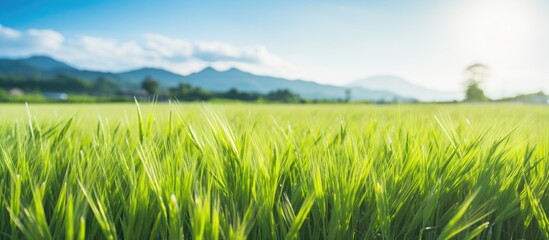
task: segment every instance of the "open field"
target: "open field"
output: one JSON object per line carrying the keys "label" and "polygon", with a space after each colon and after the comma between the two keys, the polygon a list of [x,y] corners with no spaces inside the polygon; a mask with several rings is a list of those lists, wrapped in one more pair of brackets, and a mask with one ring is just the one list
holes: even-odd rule
{"label": "open field", "polygon": [[57,239],[410,239],[549,239],[549,176],[549,108],[545,106],[499,105],[399,105],[383,106],[357,105],[263,105],[141,104],[139,109],[136,104],[53,105],[30,105],[28,112],[24,105],[0,105],[0,238]]}

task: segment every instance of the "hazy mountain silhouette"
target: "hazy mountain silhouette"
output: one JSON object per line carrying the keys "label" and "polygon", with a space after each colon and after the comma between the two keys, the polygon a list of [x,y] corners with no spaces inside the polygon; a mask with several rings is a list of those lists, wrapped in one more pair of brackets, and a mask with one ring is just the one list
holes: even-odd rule
{"label": "hazy mountain silhouette", "polygon": [[[269,76],[256,75],[233,68],[223,71],[219,71],[211,67],[208,67],[198,72],[183,76],[165,70],[152,68],[144,68],[119,74],[125,77],[131,79],[131,82],[139,82],[147,76],[150,76],[158,80],[163,86],[175,86],[181,82],[212,91],[224,92],[234,88],[242,91],[264,93],[280,89],[288,89],[307,99],[344,99],[345,95],[346,87],[320,84],[311,81],[299,80],[292,80]],[[404,98],[387,91],[374,91],[365,89],[358,87],[353,87],[351,96],[352,100],[391,101],[395,100],[404,101],[411,101],[411,98]]]}
{"label": "hazy mountain silhouette", "polygon": [[37,56],[23,59],[0,59],[0,72],[7,74],[37,75],[42,75],[55,69],[71,69],[71,67],[61,62],[55,60],[51,58],[42,56]]}
{"label": "hazy mountain silhouette", "polygon": [[116,82],[122,85],[133,86],[129,82],[121,76],[115,73],[89,70],[83,70],[75,68],[67,64],[47,56],[32,56],[32,57],[21,59],[0,59],[0,73],[8,75],[23,75],[30,76],[53,77],[60,75],[67,75],[74,76],[86,79],[90,81],[94,81],[100,77],[103,77]]}
{"label": "hazy mountain silhouette", "polygon": [[21,59],[21,61],[25,61],[24,62],[41,69],[44,70],[53,70],[70,69],[74,69],[73,67],[65,63],[59,61],[47,56],[33,56],[26,59]]}
{"label": "hazy mountain silhouette", "polygon": [[152,68],[146,67],[148,68],[142,68],[125,72],[117,73],[122,77],[126,79],[129,83],[140,85],[144,78],[148,76],[152,77],[160,83],[164,88],[177,86],[180,82],[184,82],[184,76],[174,73],[168,71],[163,69],[156,68]]}
{"label": "hazy mountain silhouette", "polygon": [[379,75],[355,81],[348,85],[351,87],[360,87],[373,90],[382,90],[391,92],[401,96],[411,97],[423,101],[448,101],[462,99],[464,95],[460,92],[451,92],[434,90],[410,82],[396,76],[386,75]]}
{"label": "hazy mountain silhouette", "polygon": [[46,56],[37,56],[23,59],[0,59],[0,73],[8,75],[13,74],[20,75],[53,77],[62,74],[76,76],[93,82],[101,76],[127,88],[140,88],[141,82],[145,77],[150,76],[157,80],[164,89],[176,86],[181,83],[185,83],[211,91],[223,92],[234,88],[240,91],[249,92],[267,93],[271,91],[282,89],[288,89],[307,99],[345,99],[347,89],[351,89],[351,100],[386,101],[413,101],[413,98],[393,93],[384,89],[372,90],[357,85],[350,87],[335,86],[302,80],[291,80],[277,77],[257,75],[232,68],[225,71],[221,71],[208,67],[198,72],[183,76],[160,68],[143,68],[119,73],[77,69],[67,64]]}

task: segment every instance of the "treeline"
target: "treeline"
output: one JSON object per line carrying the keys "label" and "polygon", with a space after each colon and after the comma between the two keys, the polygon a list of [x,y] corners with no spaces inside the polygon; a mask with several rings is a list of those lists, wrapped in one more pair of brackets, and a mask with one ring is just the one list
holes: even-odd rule
{"label": "treeline", "polygon": [[161,87],[158,81],[149,76],[143,80],[141,87],[150,95],[153,95],[174,98],[180,101],[208,101],[214,99],[223,99],[243,101],[269,101],[273,102],[296,103],[305,102],[298,94],[294,93],[287,89],[276,90],[265,94],[249,92],[241,92],[237,89],[233,88],[226,92],[212,92],[198,87],[194,87],[186,83],[180,83],[177,87],[169,88],[167,92],[162,92]]}
{"label": "treeline", "polygon": [[215,99],[224,99],[240,101],[257,102],[266,102],[264,101],[272,102],[295,103],[301,103],[305,101],[299,97],[300,96],[286,89],[272,91],[266,94],[242,92],[234,88],[226,92],[210,92],[200,88],[191,86],[191,85],[181,83],[177,87],[169,89],[169,96],[181,101],[207,101]]}
{"label": "treeline", "polygon": [[7,90],[14,89],[16,88],[29,93],[56,92],[64,92],[74,94],[83,94],[101,96],[110,96],[114,95],[122,89],[121,86],[105,78],[101,77],[93,81],[72,75],[60,74],[54,77],[42,76],[10,75],[6,75],[0,74],[0,88]]}
{"label": "treeline", "polygon": [[[151,77],[147,77],[142,81],[141,86],[131,87],[124,87],[104,77],[99,77],[93,81],[76,76],[61,74],[54,77],[42,76],[10,75],[6,75],[0,74],[0,101],[22,102],[26,101],[33,102],[63,101],[68,102],[88,102],[133,101],[134,96],[140,99],[153,97],[161,101],[166,101],[170,99],[174,99],[178,101],[200,101],[229,100],[251,102],[268,102],[301,103],[306,102],[298,94],[294,93],[287,89],[282,89],[273,91],[266,93],[242,92],[235,88],[225,92],[215,92],[209,91],[183,83],[171,88],[162,88],[157,80]],[[67,94],[67,99],[51,99],[51,92]]]}

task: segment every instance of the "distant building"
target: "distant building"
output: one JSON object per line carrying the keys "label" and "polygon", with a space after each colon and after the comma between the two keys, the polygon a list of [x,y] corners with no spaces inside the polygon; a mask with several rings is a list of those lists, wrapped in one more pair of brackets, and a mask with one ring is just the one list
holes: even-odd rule
{"label": "distant building", "polygon": [[12,96],[22,96],[24,95],[24,91],[19,88],[13,88],[9,90],[9,95]]}
{"label": "distant building", "polygon": [[44,97],[51,100],[66,100],[68,99],[68,95],[67,93],[55,92],[46,92],[42,93],[43,96]]}

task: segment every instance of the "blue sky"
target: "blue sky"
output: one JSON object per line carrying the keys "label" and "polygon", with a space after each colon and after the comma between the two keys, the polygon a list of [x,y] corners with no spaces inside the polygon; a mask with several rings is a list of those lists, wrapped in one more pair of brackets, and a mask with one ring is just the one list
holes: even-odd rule
{"label": "blue sky", "polygon": [[0,6],[0,55],[16,57],[37,54],[47,54],[72,63],[79,67],[115,71],[147,66],[161,67],[183,74],[197,71],[209,64],[219,69],[237,67],[256,73],[312,80],[319,82],[341,85],[374,75],[397,75],[415,83],[443,90],[458,90],[462,88],[463,70],[469,63],[482,62],[492,67],[492,75],[485,85],[490,95],[507,95],[522,91],[549,90],[549,2],[541,0],[472,0],[450,1],[421,0],[355,1],[195,1],[24,1],[2,0]]}

